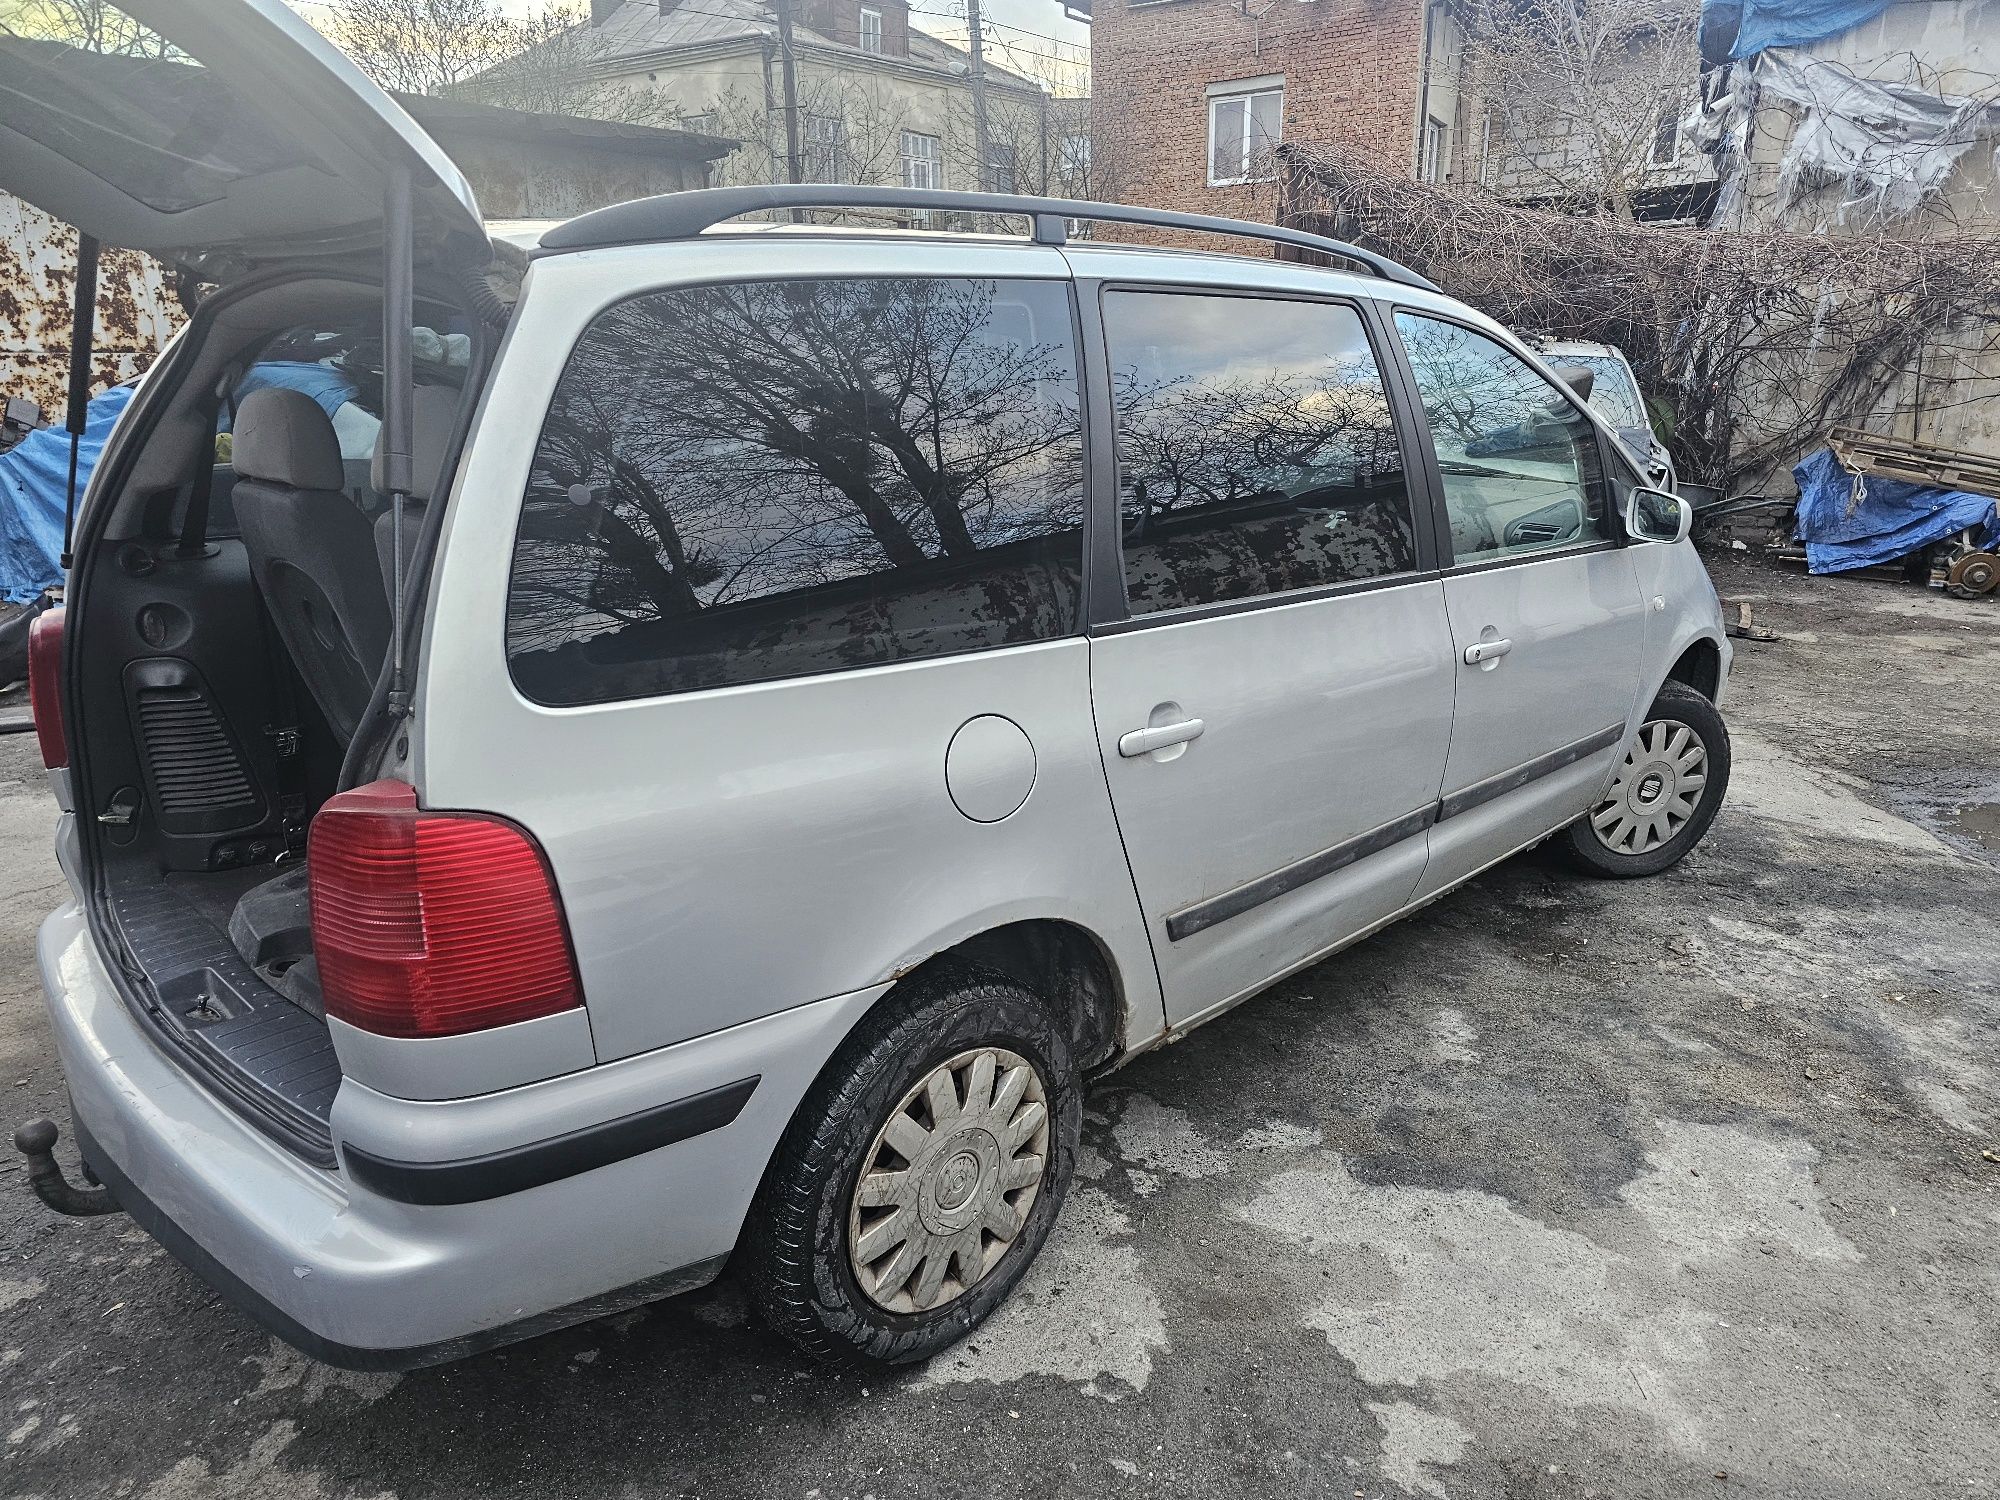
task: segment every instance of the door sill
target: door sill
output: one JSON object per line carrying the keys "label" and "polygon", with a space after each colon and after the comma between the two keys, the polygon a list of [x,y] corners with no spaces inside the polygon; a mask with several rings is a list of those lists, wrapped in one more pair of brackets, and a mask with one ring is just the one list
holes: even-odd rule
{"label": "door sill", "polygon": [[1180,1021],[1170,1021],[1164,1031],[1136,1052],[1171,1044],[1201,1026],[1290,977],[1379,932],[1419,910],[1451,894],[1490,869],[1539,844],[1576,820],[1569,816],[1552,827],[1512,847],[1431,894],[1412,899],[1397,910],[1314,952],[1267,978]]}

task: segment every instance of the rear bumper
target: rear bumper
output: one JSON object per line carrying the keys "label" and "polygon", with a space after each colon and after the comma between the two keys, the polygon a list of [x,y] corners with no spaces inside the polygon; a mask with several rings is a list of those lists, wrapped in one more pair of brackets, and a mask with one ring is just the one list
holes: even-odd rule
{"label": "rear bumper", "polygon": [[[69,1083],[76,1133],[87,1162],[137,1221],[234,1304],[288,1342],[327,1362],[359,1368],[398,1368],[437,1362],[699,1285],[715,1275],[733,1246],[766,1160],[818,1069],[880,989],[815,1003],[616,1064],[472,1099],[411,1103],[343,1083],[332,1118],[340,1165],[330,1171],[300,1161],[217,1101],[154,1045],[117,994],[78,909],[69,904],[44,921],[37,946],[58,1050]],[[456,1180],[483,1156],[505,1160],[568,1129],[609,1126],[756,1076],[762,1076],[725,1124],[608,1162],[471,1202],[407,1202],[370,1188],[364,1156],[431,1180]]]}

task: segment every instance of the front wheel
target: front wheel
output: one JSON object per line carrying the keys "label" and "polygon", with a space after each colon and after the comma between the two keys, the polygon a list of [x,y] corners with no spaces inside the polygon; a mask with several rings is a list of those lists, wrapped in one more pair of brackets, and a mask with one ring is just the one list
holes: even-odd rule
{"label": "front wheel", "polygon": [[1559,837],[1559,846],[1580,868],[1602,877],[1625,878],[1657,874],[1681,860],[1706,833],[1725,795],[1731,768],[1730,738],[1721,715],[1705,696],[1682,682],[1664,684],[1599,803]]}
{"label": "front wheel", "polygon": [[969,1333],[1005,1299],[1047,1237],[1073,1170],[1081,1119],[1081,1088],[1064,1031],[1043,999],[1000,974],[970,971],[912,980],[859,1028],[802,1104],[767,1173],[746,1229],[744,1263],[754,1300],[769,1324],[808,1352],[833,1362],[906,1363],[931,1357]]}

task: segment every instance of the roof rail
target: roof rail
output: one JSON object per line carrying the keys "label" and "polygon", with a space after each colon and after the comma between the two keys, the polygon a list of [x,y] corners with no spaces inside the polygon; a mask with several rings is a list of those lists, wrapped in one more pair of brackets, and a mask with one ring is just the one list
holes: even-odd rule
{"label": "roof rail", "polygon": [[690,190],[633,200],[583,214],[543,233],[539,249],[550,252],[693,238],[711,227],[752,212],[814,208],[1007,215],[1029,218],[1034,242],[1058,246],[1066,243],[1068,220],[1089,220],[1257,239],[1343,258],[1384,279],[1428,290],[1438,290],[1432,282],[1392,259],[1347,242],[1289,228],[1220,217],[1079,200],[924,189],[845,185],[777,184]]}

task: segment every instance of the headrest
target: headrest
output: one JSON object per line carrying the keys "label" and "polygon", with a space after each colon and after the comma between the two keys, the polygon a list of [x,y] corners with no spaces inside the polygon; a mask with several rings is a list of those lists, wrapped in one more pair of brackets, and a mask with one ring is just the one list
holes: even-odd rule
{"label": "headrest", "polygon": [[[423,502],[433,498],[446,450],[454,428],[460,392],[453,387],[436,385],[418,385],[413,391],[412,414],[412,453],[410,498]],[[388,495],[384,469],[384,454],[379,434],[371,465],[371,486],[380,495]]]}
{"label": "headrest", "polygon": [[338,439],[330,419],[315,400],[294,389],[267,386],[244,397],[233,422],[232,465],[238,476],[306,490],[341,492],[345,485]]}

